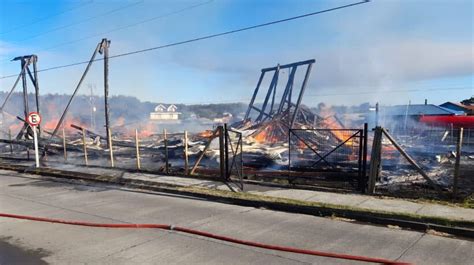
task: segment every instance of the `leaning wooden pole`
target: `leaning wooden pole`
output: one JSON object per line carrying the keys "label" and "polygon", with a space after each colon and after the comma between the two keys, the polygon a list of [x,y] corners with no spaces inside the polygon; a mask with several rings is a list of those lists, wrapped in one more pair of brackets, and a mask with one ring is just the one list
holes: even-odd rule
{"label": "leaning wooden pole", "polygon": [[87,148],[85,135],[85,131],[83,128],[82,133],[82,139],[83,145],[84,157],[85,165],[88,166],[88,159]]}
{"label": "leaning wooden pole", "polygon": [[135,129],[135,138],[136,154],[136,166],[139,171],[141,168],[140,156],[139,145],[138,131],[139,130]]}
{"label": "leaning wooden pole", "polygon": [[196,161],[192,169],[191,170],[190,175],[193,175],[199,164],[204,156],[210,145],[212,141],[216,136],[218,132],[218,129],[216,129],[213,133],[205,147]]}
{"label": "leaning wooden pole", "polygon": [[456,157],[454,169],[453,189],[453,197],[456,198],[458,191],[458,182],[460,167],[461,153],[461,149],[463,141],[463,128],[460,128],[459,130],[459,134],[457,139],[456,150]]}
{"label": "leaning wooden pole", "polygon": [[437,192],[441,191],[440,187],[434,182],[429,178],[429,177],[423,170],[408,153],[406,153],[403,149],[387,131],[383,128],[382,129],[383,133],[390,141],[393,145],[417,171]]}

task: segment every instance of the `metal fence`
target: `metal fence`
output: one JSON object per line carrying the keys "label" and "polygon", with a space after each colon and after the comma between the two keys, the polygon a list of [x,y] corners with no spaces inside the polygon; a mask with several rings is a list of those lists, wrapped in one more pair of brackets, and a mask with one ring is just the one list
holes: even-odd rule
{"label": "metal fence", "polygon": [[[288,162],[289,181],[294,182],[301,178],[308,179],[320,186],[340,186],[346,188],[362,191],[365,187],[366,165],[366,152],[367,134],[365,129],[289,129]],[[306,175],[301,173],[306,171]]]}
{"label": "metal fence", "polygon": [[[474,188],[474,146],[470,141],[472,137],[472,131],[456,128],[445,130],[437,128],[423,128],[423,130],[412,130],[408,132],[389,134],[398,145],[419,167],[421,171],[414,166],[384,135],[381,143],[380,166],[380,173],[376,181],[375,192],[388,195],[419,198],[421,197],[442,199],[455,196],[463,198],[472,195]],[[421,172],[425,173],[425,177]]]}

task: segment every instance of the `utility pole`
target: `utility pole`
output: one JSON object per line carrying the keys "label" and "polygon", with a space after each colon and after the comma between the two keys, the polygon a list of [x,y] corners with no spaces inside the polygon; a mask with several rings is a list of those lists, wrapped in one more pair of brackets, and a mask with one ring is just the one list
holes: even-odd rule
{"label": "utility pole", "polygon": [[99,52],[104,55],[104,96],[105,118],[105,123],[107,139],[107,147],[110,148],[109,144],[109,140],[111,136],[110,133],[109,114],[110,114],[109,110],[108,97],[109,90],[108,77],[108,64],[109,54],[110,40],[107,40],[107,38],[103,38],[101,42]]}

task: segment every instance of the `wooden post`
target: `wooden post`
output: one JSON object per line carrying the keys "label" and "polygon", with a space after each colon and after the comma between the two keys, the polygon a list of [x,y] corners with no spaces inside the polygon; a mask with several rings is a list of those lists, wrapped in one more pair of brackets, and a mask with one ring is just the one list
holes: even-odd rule
{"label": "wooden post", "polygon": [[364,192],[366,192],[368,182],[367,171],[367,157],[368,145],[367,147],[368,139],[368,123],[364,123],[364,130],[363,135],[364,133],[363,142],[363,163],[362,161],[363,170],[362,174],[364,179]]}
{"label": "wooden post", "polygon": [[85,165],[88,166],[88,160],[87,149],[86,142],[85,131],[83,127],[82,130],[82,135],[83,147],[84,153]]}
{"label": "wooden post", "polygon": [[230,171],[232,170],[229,170],[229,158],[228,156],[229,152],[228,148],[229,142],[228,136],[229,138],[227,127],[227,123],[224,123],[223,131],[224,145],[224,162],[225,174],[225,178],[226,180],[230,178]]}
{"label": "wooden post", "polygon": [[381,163],[381,158],[382,136],[382,129],[379,125],[375,129],[372,147],[369,174],[368,186],[367,193],[372,194],[375,192],[375,187],[376,181],[379,176]]}
{"label": "wooden post", "polygon": [[165,152],[165,173],[168,174],[169,174],[169,164],[168,149],[167,132],[165,128],[163,131],[164,142]]}
{"label": "wooden post", "polygon": [[114,166],[114,158],[113,153],[112,136],[111,131],[112,130],[108,129],[108,142],[110,158],[111,167],[113,168]]}
{"label": "wooden post", "polygon": [[189,167],[188,152],[188,132],[186,131],[184,131],[184,169],[185,175],[188,175],[189,171]]}
{"label": "wooden post", "polygon": [[63,126],[62,130],[63,146],[63,150],[64,160],[67,160],[67,152],[66,137],[65,130]]}
{"label": "wooden post", "polygon": [[136,166],[139,171],[141,168],[140,157],[139,146],[138,131],[136,128],[135,133],[135,138],[136,154]]}
{"label": "wooden post", "polygon": [[12,156],[13,155],[13,151],[12,140],[11,129],[8,130],[10,145],[9,143],[10,148],[10,152]]}
{"label": "wooden post", "polygon": [[226,171],[225,162],[225,146],[224,139],[225,135],[224,134],[224,130],[222,126],[219,126],[219,145],[220,167],[220,176],[224,181],[226,178],[226,174],[225,169]]}
{"label": "wooden post", "polygon": [[456,146],[456,156],[454,172],[453,187],[453,197],[456,198],[458,190],[458,183],[460,164],[461,154],[461,150],[463,139],[463,128],[460,128]]}

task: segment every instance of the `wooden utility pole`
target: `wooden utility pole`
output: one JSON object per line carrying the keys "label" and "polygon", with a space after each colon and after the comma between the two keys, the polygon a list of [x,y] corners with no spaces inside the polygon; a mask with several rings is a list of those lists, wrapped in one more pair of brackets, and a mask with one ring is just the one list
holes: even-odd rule
{"label": "wooden utility pole", "polygon": [[108,75],[109,57],[109,53],[110,41],[105,38],[101,41],[99,53],[103,53],[104,57],[104,96],[105,118],[105,123],[107,138],[107,144],[109,149],[110,147],[110,143],[109,139],[111,138],[110,131],[110,121],[109,117],[110,113],[108,101],[109,89]]}

